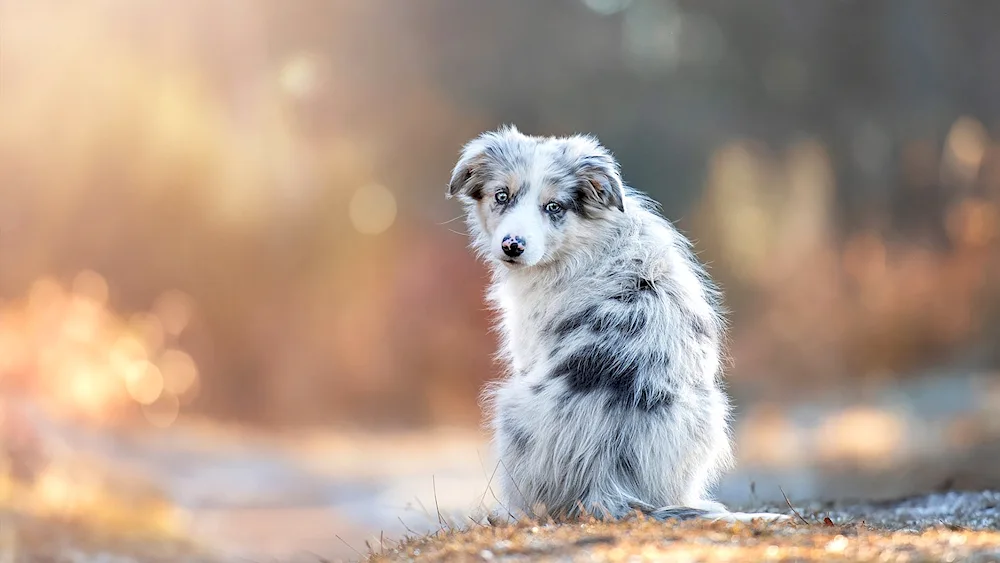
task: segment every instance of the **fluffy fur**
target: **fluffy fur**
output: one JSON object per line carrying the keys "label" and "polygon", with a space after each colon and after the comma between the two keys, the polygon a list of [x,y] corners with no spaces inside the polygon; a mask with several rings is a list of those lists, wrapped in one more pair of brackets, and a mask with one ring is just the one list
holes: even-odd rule
{"label": "fluffy fur", "polygon": [[491,267],[492,279],[486,299],[499,313],[500,357],[509,372],[484,394],[501,469],[501,499],[507,511],[532,515],[623,517],[638,510],[656,517],[784,518],[774,514],[733,514],[709,497],[708,491],[733,463],[730,430],[730,406],[721,381],[725,324],[716,290],[692,252],[690,242],[659,214],[655,202],[623,183],[616,160],[593,136],[555,137],[526,136],[512,126],[483,134],[465,145],[446,192],[464,202],[474,250]]}

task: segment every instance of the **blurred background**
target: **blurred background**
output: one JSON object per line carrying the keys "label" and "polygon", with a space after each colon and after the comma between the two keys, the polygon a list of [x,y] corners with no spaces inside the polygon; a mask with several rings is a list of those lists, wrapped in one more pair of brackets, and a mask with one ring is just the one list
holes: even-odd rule
{"label": "blurred background", "polygon": [[510,122],[532,134],[594,133],[620,158],[626,182],[653,195],[695,246],[726,293],[732,327],[728,381],[735,402],[740,467],[720,487],[721,499],[733,504],[792,500],[903,495],[932,489],[1000,487],[1000,284],[1000,59],[999,4],[982,0],[948,4],[923,0],[734,3],[721,0],[357,1],[33,0],[0,3],[0,423],[6,511],[103,517],[112,527],[147,520],[157,530],[180,530],[244,552],[351,554],[372,538],[437,528],[437,510],[462,520],[492,499],[485,489],[494,468],[480,425],[479,390],[498,373],[483,292],[487,274],[468,251],[458,204],[444,199],[444,187],[461,145],[482,131]]}

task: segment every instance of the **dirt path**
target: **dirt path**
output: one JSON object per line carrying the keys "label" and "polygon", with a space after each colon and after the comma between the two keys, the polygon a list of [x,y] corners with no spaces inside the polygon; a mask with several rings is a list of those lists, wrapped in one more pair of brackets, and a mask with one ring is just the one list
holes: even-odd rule
{"label": "dirt path", "polygon": [[[241,430],[233,431],[206,423],[180,424],[168,430],[115,433],[50,419],[25,404],[23,417],[49,447],[54,468],[73,483],[94,481],[94,489],[110,485],[117,496],[125,496],[123,483],[138,483],[137,490],[154,489],[181,514],[186,533],[226,556],[243,561],[280,561],[357,558],[367,543],[381,547],[381,540],[437,531],[437,510],[460,523],[494,500],[486,493],[491,471],[488,448],[483,435],[461,429],[373,435],[326,432],[277,437]],[[803,505],[804,498],[845,498],[888,499],[945,485],[976,490],[1000,487],[1000,434],[992,398],[973,380],[932,378],[888,391],[871,399],[872,413],[889,413],[906,432],[892,439],[905,449],[867,474],[862,466],[835,466],[818,453],[787,445],[786,434],[773,435],[765,424],[758,440],[747,438],[739,447],[751,453],[764,444],[794,452],[794,459],[782,469],[744,463],[721,484],[719,498],[730,506],[771,504],[783,512],[782,488],[798,509],[827,514],[837,523],[856,519],[901,530],[921,530],[960,518],[959,526],[974,527],[976,517],[996,528],[995,498],[983,493],[984,504],[976,505],[967,497],[931,496],[924,505],[914,500],[890,504]],[[795,436],[827,432],[831,419],[846,445],[856,445],[882,431],[870,425],[885,418],[839,414],[844,405],[828,400],[821,403],[783,407],[782,418]],[[857,404],[852,397],[842,403]]]}

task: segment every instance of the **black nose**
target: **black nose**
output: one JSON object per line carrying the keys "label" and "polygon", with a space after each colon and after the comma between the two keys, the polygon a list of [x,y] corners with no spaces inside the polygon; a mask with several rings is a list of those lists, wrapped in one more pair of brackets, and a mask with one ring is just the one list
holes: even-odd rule
{"label": "black nose", "polygon": [[519,236],[506,235],[503,239],[501,245],[503,250],[506,255],[513,258],[519,256],[524,252],[526,244],[525,240]]}

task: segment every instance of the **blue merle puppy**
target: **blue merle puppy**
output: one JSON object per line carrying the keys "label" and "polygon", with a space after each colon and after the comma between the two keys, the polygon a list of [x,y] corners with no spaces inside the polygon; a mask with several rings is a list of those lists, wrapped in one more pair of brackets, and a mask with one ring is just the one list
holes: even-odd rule
{"label": "blue merle puppy", "polygon": [[510,126],[480,135],[465,146],[450,180],[446,196],[459,198],[465,206],[474,249],[493,271],[487,299],[499,313],[500,355],[509,371],[506,377],[488,388],[485,398],[500,464],[501,500],[506,509],[519,515],[623,517],[637,510],[656,518],[785,519],[783,515],[731,512],[708,496],[709,489],[733,463],[729,422],[731,409],[721,381],[724,328],[718,293],[691,251],[690,243],[660,214],[652,200],[622,183],[617,160],[592,136],[531,137]]}

